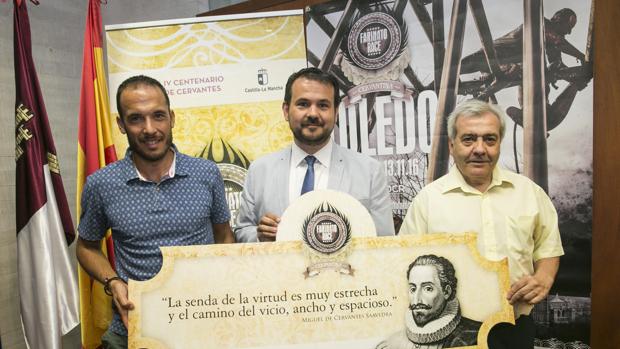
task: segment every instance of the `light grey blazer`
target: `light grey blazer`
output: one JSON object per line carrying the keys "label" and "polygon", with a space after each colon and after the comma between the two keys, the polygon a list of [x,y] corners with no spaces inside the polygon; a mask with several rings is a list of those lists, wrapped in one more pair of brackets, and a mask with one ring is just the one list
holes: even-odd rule
{"label": "light grey blazer", "polygon": [[[257,226],[260,218],[267,213],[271,213],[281,216],[289,204],[289,181],[291,150],[290,146],[281,150],[256,159],[250,166],[245,182],[236,219],[234,232],[238,242],[257,242]],[[394,235],[394,226],[392,216],[392,204],[389,196],[386,177],[382,166],[378,161],[365,155],[344,148],[334,143],[330,165],[328,181],[328,189],[345,192],[351,195],[361,202],[369,211],[375,224],[378,236],[387,236]]]}

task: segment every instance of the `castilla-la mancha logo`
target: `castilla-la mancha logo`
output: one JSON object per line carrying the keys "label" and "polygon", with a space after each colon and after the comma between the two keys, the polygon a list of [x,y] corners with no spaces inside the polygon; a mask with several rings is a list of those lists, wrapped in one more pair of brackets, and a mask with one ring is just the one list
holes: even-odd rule
{"label": "castilla-la mancha logo", "polygon": [[267,85],[268,83],[268,74],[266,69],[259,69],[257,73],[257,78],[259,86],[260,85]]}

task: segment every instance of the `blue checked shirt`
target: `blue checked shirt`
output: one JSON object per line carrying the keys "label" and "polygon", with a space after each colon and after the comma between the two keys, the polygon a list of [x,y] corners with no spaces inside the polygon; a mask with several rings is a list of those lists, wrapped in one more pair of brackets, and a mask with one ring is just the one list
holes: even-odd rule
{"label": "blue checked shirt", "polygon": [[[82,210],[78,230],[81,238],[90,241],[99,241],[104,238],[106,230],[111,228],[114,245],[116,273],[124,280],[148,280],[159,272],[162,262],[159,246],[201,245],[214,243],[212,224],[223,223],[230,221],[230,215],[226,200],[223,181],[217,166],[211,161],[192,157],[179,153],[176,149],[174,176],[165,179],[158,183],[141,180],[131,158],[131,151],[128,149],[124,158],[99,170],[88,177],[82,194],[81,203]],[[112,331],[118,334],[127,335],[127,331],[114,307],[114,317],[110,326]]]}

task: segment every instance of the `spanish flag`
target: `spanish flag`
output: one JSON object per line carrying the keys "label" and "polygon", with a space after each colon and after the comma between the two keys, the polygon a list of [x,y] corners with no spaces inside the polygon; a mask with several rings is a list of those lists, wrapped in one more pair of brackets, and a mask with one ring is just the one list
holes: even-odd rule
{"label": "spanish flag", "polygon": [[[89,0],[88,12],[85,31],[79,120],[78,125],[77,205],[78,218],[81,212],[81,193],[87,176],[117,159],[112,139],[108,91],[103,60],[102,35],[100,9],[100,0]],[[101,337],[106,330],[112,317],[111,299],[103,292],[103,286],[90,277],[83,269],[79,267],[80,308],[82,348],[87,349],[98,348],[101,344]],[[102,252],[108,256],[110,263],[114,268],[114,261],[112,241],[110,231],[107,232],[105,241],[102,245]]]}

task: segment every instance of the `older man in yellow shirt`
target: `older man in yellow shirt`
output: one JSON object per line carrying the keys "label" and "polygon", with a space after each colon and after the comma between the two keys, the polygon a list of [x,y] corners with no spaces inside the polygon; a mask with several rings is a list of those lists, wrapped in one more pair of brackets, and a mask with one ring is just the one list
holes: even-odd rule
{"label": "older man in yellow shirt", "polygon": [[478,233],[478,247],[481,254],[492,261],[508,257],[511,286],[506,298],[515,306],[516,326],[498,325],[489,333],[489,345],[490,349],[511,348],[533,348],[535,329],[533,321],[529,315],[534,305],[546,297],[554,281],[559,265],[559,256],[563,255],[556,210],[544,190],[526,177],[502,169],[496,166],[505,129],[504,112],[495,105],[476,100],[470,100],[459,105],[448,118],[449,149],[455,164],[446,175],[428,185],[417,195],[408,211],[400,230],[400,234],[453,233],[474,232]]}

